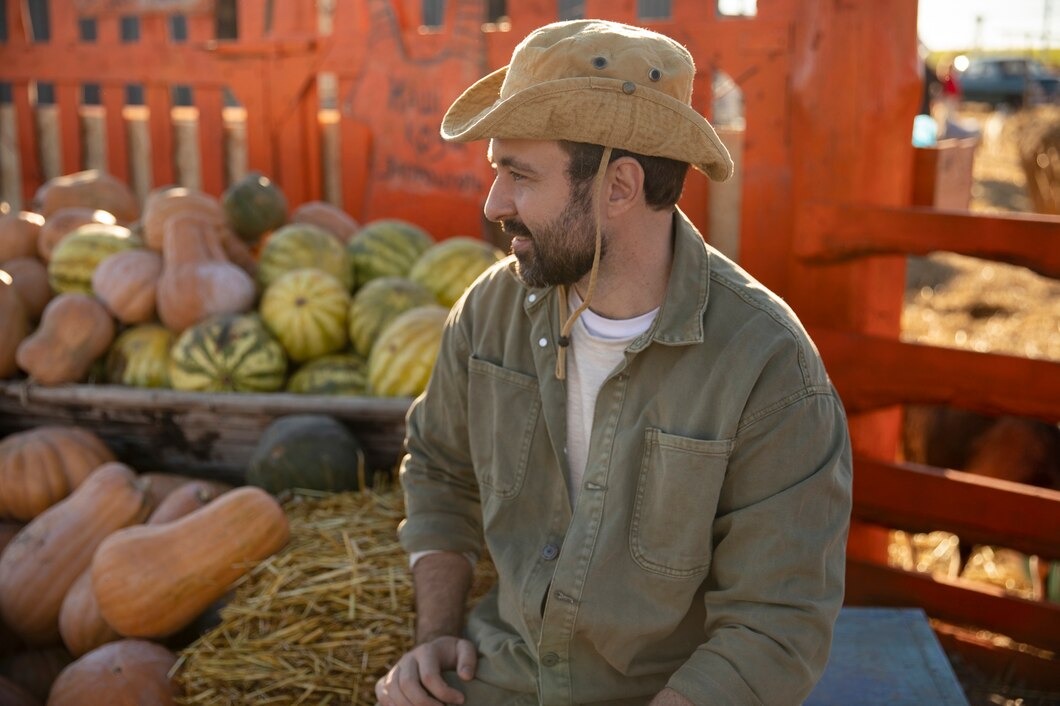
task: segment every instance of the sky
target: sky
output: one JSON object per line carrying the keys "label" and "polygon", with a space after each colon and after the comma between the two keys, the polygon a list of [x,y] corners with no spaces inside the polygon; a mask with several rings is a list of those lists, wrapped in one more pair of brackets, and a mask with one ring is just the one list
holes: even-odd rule
{"label": "sky", "polygon": [[987,49],[1060,48],[1060,0],[918,0],[918,30],[921,39],[930,50],[939,51],[980,48]]}

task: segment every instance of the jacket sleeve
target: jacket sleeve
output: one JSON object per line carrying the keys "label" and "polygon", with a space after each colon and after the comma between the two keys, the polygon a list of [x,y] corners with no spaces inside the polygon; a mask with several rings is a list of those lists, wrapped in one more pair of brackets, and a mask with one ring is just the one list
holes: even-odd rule
{"label": "jacket sleeve", "polygon": [[839,400],[830,385],[823,384],[776,403],[740,423],[714,525],[714,552],[705,590],[707,639],[671,678],[667,685],[698,704],[795,704],[805,699],[823,672],[828,658],[832,632],[843,598],[846,542],[851,504],[851,453],[846,419]]}
{"label": "jacket sleeve", "polygon": [[467,339],[458,322],[460,308],[457,304],[447,321],[438,357],[425,393],[414,401],[407,418],[406,454],[401,464],[400,477],[405,496],[407,518],[398,529],[402,546],[409,553],[431,550],[442,550],[481,555],[481,515],[478,490],[469,452],[467,411],[467,362],[469,351]]}

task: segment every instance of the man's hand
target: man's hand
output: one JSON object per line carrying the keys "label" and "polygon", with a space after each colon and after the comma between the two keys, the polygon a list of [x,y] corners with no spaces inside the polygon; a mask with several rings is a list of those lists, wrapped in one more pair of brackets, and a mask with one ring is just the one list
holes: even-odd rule
{"label": "man's hand", "polygon": [[669,688],[665,688],[650,702],[649,706],[694,706],[693,702],[689,700],[675,690]]}
{"label": "man's hand", "polygon": [[477,661],[477,653],[473,644],[468,640],[451,636],[444,636],[419,645],[402,656],[391,670],[377,682],[375,690],[380,706],[441,706],[445,704],[462,704],[464,700],[462,693],[446,684],[441,675],[443,671],[455,670],[461,679],[468,682],[474,677]]}

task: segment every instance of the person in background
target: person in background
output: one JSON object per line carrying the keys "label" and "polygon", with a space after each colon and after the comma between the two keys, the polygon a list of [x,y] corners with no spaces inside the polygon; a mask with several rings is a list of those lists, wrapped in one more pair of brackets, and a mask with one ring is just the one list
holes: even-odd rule
{"label": "person in background", "polygon": [[[808,695],[827,663],[833,626],[841,604],[851,496],[851,456],[845,414],[812,341],[785,303],[707,243],[676,205],[689,165],[718,181],[730,176],[733,164],[711,125],[690,106],[695,66],[686,48],[662,34],[613,22],[578,20],[539,27],[516,46],[509,65],[476,82],[452,104],[442,122],[441,135],[451,141],[489,140],[487,154],[496,174],[483,211],[512,237],[512,255],[483,274],[451,311],[430,385],[410,410],[401,476],[408,514],[398,533],[414,567],[417,642],[375,686],[382,706],[449,703],[478,705],[669,704],[798,704]],[[496,586],[466,615],[474,561],[486,551],[496,566]]]}

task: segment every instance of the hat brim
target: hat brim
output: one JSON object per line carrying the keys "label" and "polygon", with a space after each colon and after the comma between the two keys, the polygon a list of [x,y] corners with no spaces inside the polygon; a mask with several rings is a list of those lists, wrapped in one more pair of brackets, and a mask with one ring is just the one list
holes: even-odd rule
{"label": "hat brim", "polygon": [[708,121],[688,105],[665,94],[642,85],[605,77],[572,77],[537,83],[503,100],[499,98],[508,67],[504,67],[484,77],[467,89],[450,107],[442,121],[441,136],[448,141],[465,142],[489,138],[560,140],[598,144],[646,155],[665,157],[689,163],[715,181],[724,181],[732,175],[733,164],[727,150]]}

